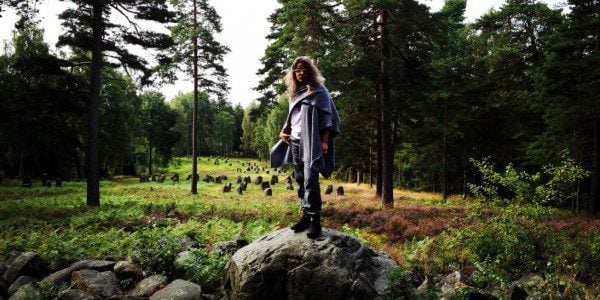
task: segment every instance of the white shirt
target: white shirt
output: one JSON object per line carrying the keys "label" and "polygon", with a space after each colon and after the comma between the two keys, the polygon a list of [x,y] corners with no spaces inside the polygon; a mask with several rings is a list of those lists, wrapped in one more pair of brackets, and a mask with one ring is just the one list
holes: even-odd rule
{"label": "white shirt", "polygon": [[290,104],[291,118],[290,122],[291,124],[291,137],[295,139],[300,139],[302,122],[301,117],[301,109],[302,105],[298,104],[294,106],[295,102]]}

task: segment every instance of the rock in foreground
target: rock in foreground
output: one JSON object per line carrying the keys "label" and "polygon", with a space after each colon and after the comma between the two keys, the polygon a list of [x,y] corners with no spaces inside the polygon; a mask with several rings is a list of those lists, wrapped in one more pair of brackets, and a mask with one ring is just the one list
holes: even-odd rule
{"label": "rock in foreground", "polygon": [[324,229],[322,236],[314,240],[307,238],[306,233],[294,233],[289,227],[265,235],[235,253],[225,269],[223,281],[225,290],[229,299],[376,299],[381,297],[388,285],[388,276],[397,265],[391,258],[372,250],[352,236],[330,229]]}

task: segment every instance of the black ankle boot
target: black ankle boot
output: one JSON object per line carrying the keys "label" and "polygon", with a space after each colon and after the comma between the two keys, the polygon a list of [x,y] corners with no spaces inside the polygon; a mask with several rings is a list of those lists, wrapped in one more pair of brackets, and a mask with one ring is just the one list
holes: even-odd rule
{"label": "black ankle boot", "polygon": [[321,234],[322,230],[321,224],[320,221],[320,216],[316,215],[318,216],[313,216],[309,227],[307,232],[307,236],[312,239],[316,238]]}
{"label": "black ankle boot", "polygon": [[309,228],[311,221],[310,222],[311,219],[309,215],[305,214],[303,214],[300,220],[295,224],[291,226],[291,228],[295,233],[300,232],[305,230]]}

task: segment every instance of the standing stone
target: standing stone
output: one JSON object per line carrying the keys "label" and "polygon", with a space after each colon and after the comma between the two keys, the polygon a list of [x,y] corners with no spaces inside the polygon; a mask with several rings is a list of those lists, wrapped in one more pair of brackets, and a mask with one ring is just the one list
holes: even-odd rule
{"label": "standing stone", "polygon": [[243,193],[243,189],[241,185],[238,185],[237,189],[236,190],[238,195],[242,195]]}
{"label": "standing stone", "polygon": [[250,176],[245,176],[247,177],[244,177],[243,181],[245,182],[243,183],[247,183],[246,184],[251,182],[251,178]]}
{"label": "standing stone", "polygon": [[266,188],[264,191],[265,196],[272,196],[272,189],[270,188]]}
{"label": "standing stone", "polygon": [[164,288],[160,290],[150,297],[151,300],[188,300],[196,299],[201,300],[203,299],[201,287],[197,284],[179,279],[177,279]]}
{"label": "standing stone", "polygon": [[222,188],[222,192],[225,193],[230,192],[231,190],[231,183],[227,183],[229,184],[225,184]]}
{"label": "standing stone", "polygon": [[32,181],[30,177],[26,176],[22,179],[22,187],[29,188],[33,187],[32,186]]}
{"label": "standing stone", "polygon": [[247,182],[246,184],[245,182],[241,184],[241,187],[243,191],[246,191],[247,189]]}
{"label": "standing stone", "polygon": [[62,179],[61,177],[57,177],[55,183],[55,187],[62,187]]}
{"label": "standing stone", "polygon": [[287,176],[285,180],[285,182],[291,184],[292,182],[292,178],[289,176]]}
{"label": "standing stone", "polygon": [[270,188],[270,186],[269,182],[264,181],[264,182],[261,183],[261,189],[264,190],[268,188]]}
{"label": "standing stone", "polygon": [[271,185],[276,185],[274,184],[278,183],[278,176],[276,175],[272,175],[270,182]]}
{"label": "standing stone", "polygon": [[172,181],[175,182],[179,182],[179,174],[177,173],[175,173],[171,178]]}
{"label": "standing stone", "polygon": [[327,186],[324,193],[327,195],[331,194],[333,191],[333,185],[327,185]]}
{"label": "standing stone", "polygon": [[243,180],[241,176],[237,176],[236,181],[237,185],[238,184],[242,183]]}
{"label": "standing stone", "polygon": [[343,186],[339,186],[337,189],[337,195],[344,195],[344,190]]}
{"label": "standing stone", "polygon": [[303,299],[303,295],[310,291],[310,299],[382,299],[389,284],[389,276],[397,266],[391,258],[373,251],[354,237],[331,229],[324,229],[322,236],[313,240],[308,238],[305,233],[294,233],[289,227],[265,235],[237,251],[227,265],[223,274],[223,288],[229,299]]}
{"label": "standing stone", "polygon": [[33,252],[26,252],[21,254],[12,261],[9,265],[8,269],[4,273],[3,277],[7,282],[12,284],[18,277],[23,276],[27,276],[35,278],[40,278],[46,275],[48,271],[48,263],[41,258],[37,253]]}
{"label": "standing stone", "polygon": [[263,179],[262,176],[257,176],[254,181],[254,184],[258,185],[261,184]]}
{"label": "standing stone", "polygon": [[220,176],[216,176],[218,177],[215,177],[215,183],[216,183],[220,184],[222,181],[221,177]]}
{"label": "standing stone", "polygon": [[215,182],[215,178],[209,175],[206,175],[203,179],[203,181],[208,183],[213,182]]}
{"label": "standing stone", "polygon": [[286,183],[286,190],[294,190],[294,188],[292,184],[290,183]]}

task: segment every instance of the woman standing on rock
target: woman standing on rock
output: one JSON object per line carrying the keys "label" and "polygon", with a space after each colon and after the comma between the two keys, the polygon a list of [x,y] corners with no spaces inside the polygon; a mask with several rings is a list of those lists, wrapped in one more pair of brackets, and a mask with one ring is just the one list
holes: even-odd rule
{"label": "woman standing on rock", "polygon": [[319,173],[328,179],[334,169],[334,138],[339,132],[339,119],[337,111],[328,91],[323,84],[324,79],[311,58],[306,56],[302,56],[295,59],[286,76],[285,81],[290,101],[288,116],[279,136],[280,140],[271,150],[271,167],[281,167],[291,159],[294,169],[294,176],[299,186],[298,195],[301,203],[302,215],[299,221],[290,228],[296,232],[300,232],[308,229],[307,234],[308,238],[317,238],[321,232],[320,214],[322,203],[319,184]]}

